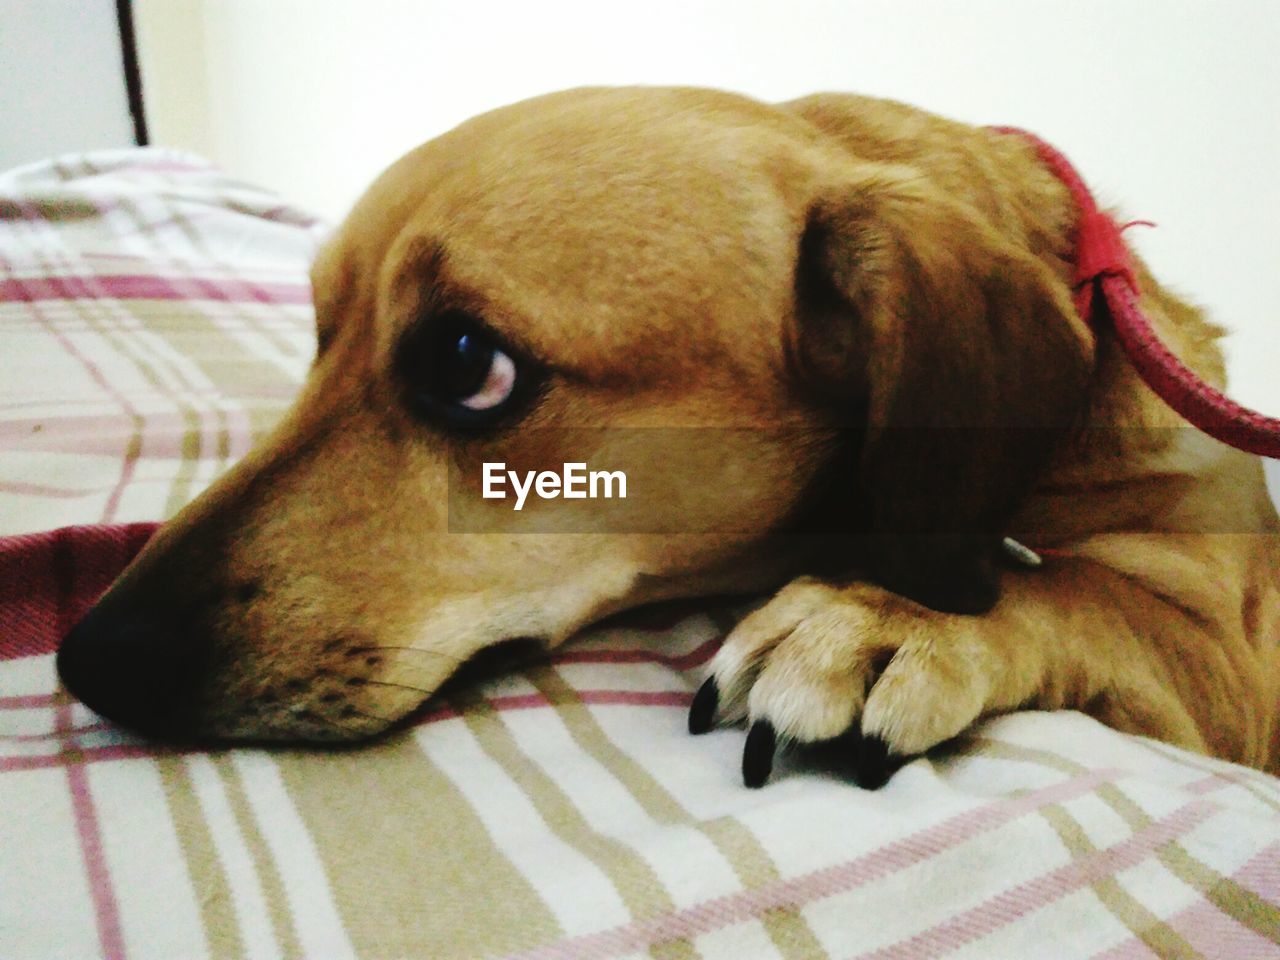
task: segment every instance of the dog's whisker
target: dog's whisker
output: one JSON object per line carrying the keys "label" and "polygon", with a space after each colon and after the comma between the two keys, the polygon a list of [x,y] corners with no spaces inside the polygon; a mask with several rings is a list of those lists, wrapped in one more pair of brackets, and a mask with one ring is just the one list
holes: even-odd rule
{"label": "dog's whisker", "polygon": [[353,677],[352,680],[358,680],[363,681],[359,684],[353,684],[358,686],[369,685],[384,686],[397,688],[416,692],[427,696],[431,695],[434,691],[424,688],[398,682],[365,678]]}

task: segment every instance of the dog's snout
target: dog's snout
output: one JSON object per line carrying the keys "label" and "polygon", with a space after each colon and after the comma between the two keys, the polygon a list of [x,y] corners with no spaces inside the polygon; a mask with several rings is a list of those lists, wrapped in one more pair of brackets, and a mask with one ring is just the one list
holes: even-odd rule
{"label": "dog's snout", "polygon": [[197,651],[173,626],[147,616],[118,613],[102,602],[68,633],[56,656],[57,671],[66,689],[97,713],[121,725],[147,735],[169,738],[184,736],[192,732],[200,670]]}

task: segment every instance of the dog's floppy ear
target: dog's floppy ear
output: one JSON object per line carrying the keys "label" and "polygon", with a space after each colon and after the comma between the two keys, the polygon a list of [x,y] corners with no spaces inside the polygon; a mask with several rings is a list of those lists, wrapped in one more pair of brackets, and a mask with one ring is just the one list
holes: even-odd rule
{"label": "dog's floppy ear", "polygon": [[976,213],[903,167],[869,166],[819,196],[810,207],[799,251],[796,323],[790,349],[796,372],[862,443],[853,455],[849,494],[856,501],[868,575],[890,588],[936,609],[980,613],[997,600],[995,557],[1004,527],[1044,463],[1055,440],[1080,411],[1092,365],[1092,338],[1075,313],[1067,286],[1042,261],[995,231]]}

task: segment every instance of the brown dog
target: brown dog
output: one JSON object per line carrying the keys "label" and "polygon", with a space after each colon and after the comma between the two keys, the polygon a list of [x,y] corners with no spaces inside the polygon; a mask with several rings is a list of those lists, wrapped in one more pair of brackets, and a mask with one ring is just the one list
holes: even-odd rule
{"label": "brown dog", "polygon": [[[847,737],[862,781],[879,781],[893,761],[955,736],[983,715],[1022,707],[1082,709],[1117,728],[1265,768],[1279,762],[1280,536],[1258,462],[1184,428],[1139,380],[1106,333],[1095,335],[1073,309],[1070,286],[1075,211],[1066,191],[1023,140],[941,119],[895,103],[829,94],[773,107],[728,94],[684,89],[588,89],[548,96],[483,115],[406,155],[374,184],[314,264],[319,354],[294,409],[271,437],[170,523],[64,644],[57,663],[68,688],[101,713],[152,734],[225,738],[330,740],[369,737],[415,708],[471,654],[506,639],[532,637],[552,646],[606,613],[661,598],[785,587],[729,635],[691,712],[691,729],[748,718],[747,780],[764,779],[777,736],[805,743]],[[513,502],[484,497],[485,463],[546,471],[574,461],[627,475],[627,499]],[[1223,382],[1217,330],[1140,269],[1144,308],[1166,343],[1208,381]],[[1050,551],[1044,568],[996,571],[1004,533]]]}

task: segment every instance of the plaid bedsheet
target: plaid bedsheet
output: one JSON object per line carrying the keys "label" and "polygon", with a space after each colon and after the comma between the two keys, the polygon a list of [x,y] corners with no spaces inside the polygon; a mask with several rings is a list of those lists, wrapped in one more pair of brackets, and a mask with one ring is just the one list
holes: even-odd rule
{"label": "plaid bedsheet", "polygon": [[[48,649],[9,621],[0,652],[0,958],[472,958],[697,957],[1280,958],[1280,780],[1112,732],[1077,714],[1020,714],[987,723],[961,742],[906,767],[880,792],[868,793],[794,762],[759,792],[739,786],[740,730],[688,737],[685,710],[732,611],[707,608],[595,631],[540,664],[453,691],[412,728],[362,750],[330,752],[252,749],[197,752],[159,748],[114,730],[58,690]],[[148,149],[64,158],[0,178],[0,534],[22,534],[60,526],[156,520],[171,514],[238,456],[282,412],[312,351],[306,265],[321,230],[310,218],[188,156]]]}

